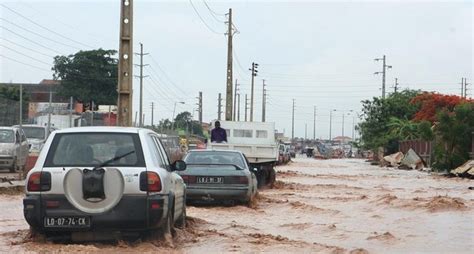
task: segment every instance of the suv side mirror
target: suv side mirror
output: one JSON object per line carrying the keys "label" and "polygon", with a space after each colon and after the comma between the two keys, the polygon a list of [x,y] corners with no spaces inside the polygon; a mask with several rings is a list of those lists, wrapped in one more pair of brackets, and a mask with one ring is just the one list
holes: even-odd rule
{"label": "suv side mirror", "polygon": [[187,166],[185,162],[181,160],[176,160],[172,165],[173,172],[174,171],[182,171],[186,170],[186,168]]}

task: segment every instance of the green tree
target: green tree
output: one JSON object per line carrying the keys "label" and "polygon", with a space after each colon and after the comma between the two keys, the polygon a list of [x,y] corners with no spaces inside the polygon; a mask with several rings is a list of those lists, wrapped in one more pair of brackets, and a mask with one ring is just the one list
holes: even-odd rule
{"label": "green tree", "polygon": [[72,96],[78,100],[87,103],[94,102],[95,105],[103,104],[116,105],[117,96],[118,60],[112,57],[118,52],[111,50],[97,49],[99,50],[80,51],[73,55],[65,56],[56,56],[54,59],[54,65],[52,69],[54,72],[54,79],[61,79],[61,87],[59,93],[63,96],[68,97]]}
{"label": "green tree", "polygon": [[392,94],[385,99],[375,97],[371,100],[362,101],[362,115],[365,120],[358,125],[358,129],[361,134],[360,142],[362,147],[366,149],[371,149],[376,151],[378,147],[384,147],[386,153],[392,153],[398,151],[398,145],[399,137],[394,137],[390,132],[390,118],[407,119],[412,119],[419,106],[409,103],[413,98],[420,93],[420,91],[412,90],[404,90],[400,92]]}
{"label": "green tree", "polygon": [[174,118],[175,124],[175,128],[179,128],[190,132],[197,135],[201,136],[203,135],[203,131],[202,127],[198,122],[193,120],[192,118],[192,114],[189,112],[185,111],[180,113]]}
{"label": "green tree", "polygon": [[431,123],[427,121],[415,122],[411,120],[406,119],[402,119],[394,117],[390,117],[388,125],[389,129],[390,138],[400,140],[410,140],[419,139],[428,140],[428,141],[433,139],[433,133],[431,129]]}
{"label": "green tree", "polygon": [[454,112],[450,112],[447,110],[440,111],[437,115],[438,122],[435,128],[436,138],[435,149],[435,153],[433,167],[437,169],[453,169],[461,165],[469,159],[469,153],[471,142],[472,133],[474,132],[474,103],[468,103],[459,104],[459,105],[455,107]]}

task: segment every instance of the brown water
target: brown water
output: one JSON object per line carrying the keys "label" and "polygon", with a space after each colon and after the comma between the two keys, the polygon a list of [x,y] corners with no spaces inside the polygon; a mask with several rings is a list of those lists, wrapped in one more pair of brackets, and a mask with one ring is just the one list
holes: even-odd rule
{"label": "brown water", "polygon": [[261,190],[255,207],[236,206],[232,207],[210,206],[188,207],[189,225],[187,230],[179,232],[172,245],[157,241],[125,243],[56,244],[28,237],[28,228],[22,216],[21,195],[0,195],[0,252],[39,252],[44,251],[67,252],[79,251],[94,252],[151,252],[158,251],[182,253],[214,253],[231,252],[244,253],[267,252],[286,253],[290,252],[305,253],[407,253],[418,252],[441,253],[474,253],[474,201],[473,191],[467,188],[474,185],[472,180],[434,176],[423,172],[388,169],[371,166],[360,160],[316,160],[298,157],[295,162],[278,168],[277,182],[274,189]]}

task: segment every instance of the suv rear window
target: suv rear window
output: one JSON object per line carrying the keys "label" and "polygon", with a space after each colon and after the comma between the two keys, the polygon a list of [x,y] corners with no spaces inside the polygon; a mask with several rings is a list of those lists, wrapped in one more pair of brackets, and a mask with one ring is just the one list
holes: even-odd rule
{"label": "suv rear window", "polygon": [[115,157],[135,151],[119,160],[107,164],[110,166],[124,166],[145,167],[142,149],[138,134],[128,133],[62,133],[56,135],[49,150],[44,167],[61,167],[65,166],[72,167],[91,167],[99,165]]}

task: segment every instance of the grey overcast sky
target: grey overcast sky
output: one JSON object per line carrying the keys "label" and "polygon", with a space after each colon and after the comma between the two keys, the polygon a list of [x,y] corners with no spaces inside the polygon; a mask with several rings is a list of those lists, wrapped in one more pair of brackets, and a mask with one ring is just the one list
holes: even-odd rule
{"label": "grey overcast sky", "polygon": [[[185,101],[186,105],[177,105],[177,112],[195,109],[198,92],[202,90],[204,99],[204,121],[210,121],[217,118],[217,93],[225,93],[226,61],[225,13],[232,7],[234,22],[240,33],[234,36],[234,76],[241,85],[241,119],[243,119],[244,94],[250,94],[250,67],[252,62],[260,63],[259,74],[256,78],[255,120],[261,120],[262,79],[266,80],[268,91],[267,121],[274,121],[278,129],[291,136],[291,110],[292,98],[296,101],[295,136],[304,137],[307,122],[309,138],[313,133],[313,107],[317,107],[316,137],[328,138],[329,132],[329,112],[333,108],[333,137],[342,133],[342,111],[360,111],[362,100],[381,95],[381,76],[373,73],[382,69],[381,63],[373,59],[387,55],[387,64],[394,66],[387,73],[387,92],[393,92],[394,78],[398,78],[401,87],[459,95],[461,78],[465,77],[473,84],[473,1],[225,1],[156,1],[134,0],[134,48],[137,53],[141,41],[144,45],[144,51],[150,53],[143,61],[151,66],[145,68],[145,101],[146,123],[150,122],[150,104],[153,100],[157,105],[155,119],[170,118],[175,101]],[[118,49],[120,0],[86,1],[0,1],[0,82],[25,82],[36,83],[45,78],[51,78],[52,55],[71,54],[77,51],[96,48]],[[353,116],[345,117],[345,134],[351,136]],[[138,80],[134,81],[134,112],[138,107]],[[19,14],[51,30],[46,30],[18,15]],[[193,10],[193,4],[202,18]],[[134,74],[139,74],[135,67]]]}

